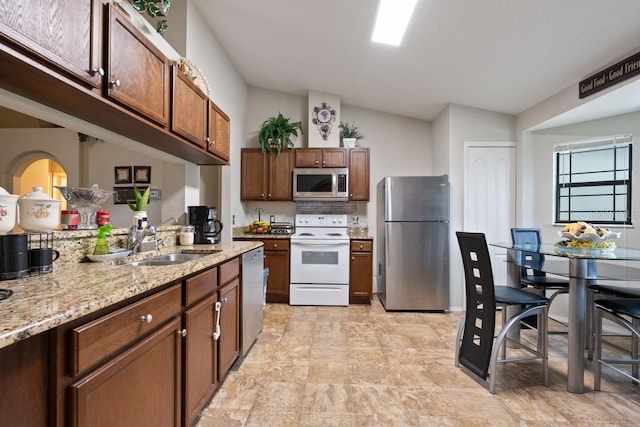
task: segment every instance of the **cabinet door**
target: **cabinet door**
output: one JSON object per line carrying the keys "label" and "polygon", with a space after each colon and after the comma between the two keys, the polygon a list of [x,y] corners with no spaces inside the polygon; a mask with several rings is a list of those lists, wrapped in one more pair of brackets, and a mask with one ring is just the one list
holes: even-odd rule
{"label": "cabinet door", "polygon": [[53,389],[52,385],[55,381],[55,377],[51,379],[50,370],[51,352],[50,354],[51,333],[45,332],[17,342],[7,347],[0,349],[0,424],[4,426],[40,426],[51,425],[51,415],[48,409],[50,397],[49,391]]}
{"label": "cabinet door", "polygon": [[295,167],[301,167],[312,168],[321,167],[322,159],[322,149],[310,148],[299,148],[295,150]]}
{"label": "cabinet door", "polygon": [[372,283],[373,275],[372,270],[373,266],[372,259],[372,241],[357,241],[355,240],[351,242],[350,284],[349,304],[371,304],[372,294]]}
{"label": "cabinet door", "polygon": [[356,148],[354,149],[349,149],[349,200],[354,201],[369,201],[369,176],[370,172],[369,167],[369,148]]}
{"label": "cabinet door", "polygon": [[44,60],[95,88],[100,88],[102,75],[100,52],[102,36],[100,20],[100,0],[2,0],[0,7],[0,38],[21,47],[37,57]]}
{"label": "cabinet door", "polygon": [[267,192],[267,155],[260,149],[241,149],[241,200],[265,200]]}
{"label": "cabinet door", "polygon": [[208,121],[209,125],[208,134],[208,151],[228,162],[230,158],[230,122],[228,116],[217,107],[213,102],[209,101],[209,106]]}
{"label": "cabinet door", "polygon": [[172,66],[172,97],[171,120],[171,130],[187,139],[198,146],[206,148],[208,99],[204,93],[183,73],[176,66]]}
{"label": "cabinet door", "polygon": [[110,17],[108,28],[107,66],[107,96],[125,106],[165,127],[168,125],[169,87],[169,68],[167,58],[119,12],[112,7],[109,9]]}
{"label": "cabinet door", "polygon": [[189,426],[198,415],[213,393],[218,383],[217,370],[217,360],[216,341],[213,335],[215,329],[216,317],[215,304],[217,300],[217,294],[207,299],[190,309],[185,311],[183,317],[183,326],[186,331],[184,342],[184,367],[183,371],[184,381],[184,415],[183,426]]}
{"label": "cabinet door", "polygon": [[333,149],[322,149],[322,167],[347,167],[347,150],[342,148],[337,148]]}
{"label": "cabinet door", "polygon": [[218,340],[218,378],[222,380],[239,355],[240,351],[239,329],[240,319],[239,278],[237,278],[220,289],[219,294],[219,300],[222,305],[220,313],[220,336]]}
{"label": "cabinet door", "polygon": [[267,196],[267,200],[276,201],[291,201],[293,198],[292,189],[293,185],[292,181],[293,165],[293,151],[286,149],[278,154],[274,153],[269,153],[269,183]]}
{"label": "cabinet door", "polygon": [[265,267],[269,269],[269,276],[267,280],[267,302],[274,303],[289,303],[290,275],[290,259],[289,242],[285,240],[276,239],[278,240],[264,241],[265,249],[264,253],[265,257],[264,263]]}
{"label": "cabinet door", "polygon": [[180,353],[180,319],[177,318],[134,346],[69,386],[71,401],[71,425],[80,427],[89,426],[95,427],[128,426],[139,425],[142,419],[146,425],[161,426],[180,426]]}

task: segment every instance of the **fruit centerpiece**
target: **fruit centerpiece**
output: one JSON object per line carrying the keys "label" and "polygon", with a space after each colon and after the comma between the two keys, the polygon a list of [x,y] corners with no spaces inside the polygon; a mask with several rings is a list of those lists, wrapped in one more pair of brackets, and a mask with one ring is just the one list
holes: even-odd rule
{"label": "fruit centerpiece", "polygon": [[249,231],[252,233],[257,234],[263,234],[268,232],[270,227],[269,223],[260,220],[256,220],[251,223],[249,227]]}
{"label": "fruit centerpiece", "polygon": [[620,233],[611,232],[608,228],[602,227],[585,222],[581,221],[567,224],[559,235],[564,239],[555,244],[556,248],[583,251],[612,251],[617,247],[614,241],[620,237]]}

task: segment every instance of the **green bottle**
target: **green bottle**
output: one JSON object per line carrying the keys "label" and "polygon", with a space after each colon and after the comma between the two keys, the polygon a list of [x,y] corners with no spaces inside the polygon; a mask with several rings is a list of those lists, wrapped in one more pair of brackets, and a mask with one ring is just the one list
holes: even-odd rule
{"label": "green bottle", "polygon": [[106,237],[107,234],[111,236],[113,235],[111,230],[113,226],[109,223],[99,227],[97,230],[98,236],[95,248],[92,255],[106,255],[110,253],[110,251]]}

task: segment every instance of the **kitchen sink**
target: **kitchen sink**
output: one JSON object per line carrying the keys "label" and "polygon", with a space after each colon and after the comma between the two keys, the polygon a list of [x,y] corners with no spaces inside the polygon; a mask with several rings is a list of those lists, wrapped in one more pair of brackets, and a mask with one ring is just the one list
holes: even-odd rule
{"label": "kitchen sink", "polygon": [[157,256],[138,261],[131,262],[123,265],[126,266],[162,266],[180,264],[190,261],[196,260],[205,256],[222,251],[220,250],[214,250],[201,253],[174,253]]}

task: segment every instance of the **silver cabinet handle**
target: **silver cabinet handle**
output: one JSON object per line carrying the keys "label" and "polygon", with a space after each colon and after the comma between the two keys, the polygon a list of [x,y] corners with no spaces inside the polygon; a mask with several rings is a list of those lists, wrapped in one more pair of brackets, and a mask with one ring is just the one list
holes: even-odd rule
{"label": "silver cabinet handle", "polygon": [[268,193],[267,197],[270,198],[271,198],[271,193]]}
{"label": "silver cabinet handle", "polygon": [[277,243],[275,244],[273,244],[273,248],[277,248]]}
{"label": "silver cabinet handle", "polygon": [[319,161],[317,160],[316,159],[315,164],[319,164]]}
{"label": "silver cabinet handle", "polygon": [[355,257],[352,257],[351,260],[354,261],[355,259]]}
{"label": "silver cabinet handle", "polygon": [[90,71],[90,73],[93,77],[94,76],[97,74],[101,76],[104,76],[105,74],[104,70],[101,66]]}
{"label": "silver cabinet handle", "polygon": [[213,339],[217,341],[219,338],[221,334],[220,327],[220,313],[222,304],[220,302],[216,302],[215,304],[215,308],[216,318],[214,331],[213,335]]}
{"label": "silver cabinet handle", "polygon": [[150,314],[145,315],[141,316],[141,321],[147,323],[151,323],[153,319],[153,316]]}
{"label": "silver cabinet handle", "polygon": [[363,248],[363,245],[361,245],[363,244],[359,245],[360,250],[364,249]]}
{"label": "silver cabinet handle", "polygon": [[177,330],[177,334],[182,337],[186,337],[187,333],[186,327],[185,329],[179,330]]}
{"label": "silver cabinet handle", "polygon": [[111,81],[110,84],[111,86],[120,87],[121,85],[121,81],[118,79]]}

